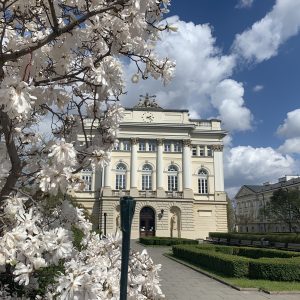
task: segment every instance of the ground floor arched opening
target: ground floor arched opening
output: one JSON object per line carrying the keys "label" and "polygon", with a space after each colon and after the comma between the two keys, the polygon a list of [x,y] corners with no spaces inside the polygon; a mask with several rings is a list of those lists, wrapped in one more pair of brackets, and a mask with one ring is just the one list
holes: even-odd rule
{"label": "ground floor arched opening", "polygon": [[140,224],[139,228],[140,232],[140,237],[149,236],[155,236],[155,229],[156,231],[155,224],[155,213],[153,208],[146,206],[147,207],[143,207],[140,212]]}

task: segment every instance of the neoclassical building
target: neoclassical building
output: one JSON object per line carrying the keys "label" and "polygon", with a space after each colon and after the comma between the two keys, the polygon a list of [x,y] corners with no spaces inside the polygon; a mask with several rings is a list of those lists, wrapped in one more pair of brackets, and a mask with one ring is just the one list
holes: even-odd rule
{"label": "neoclassical building", "polygon": [[266,218],[263,213],[263,210],[275,191],[280,190],[278,189],[289,190],[300,189],[300,179],[299,175],[287,175],[278,179],[278,182],[274,183],[265,182],[263,185],[243,185],[239,190],[235,197],[236,201],[236,213],[237,221],[236,223],[238,232],[288,232],[289,230],[288,225],[283,223],[274,222]]}
{"label": "neoclassical building", "polygon": [[221,129],[221,121],[214,119],[210,120],[190,119],[188,110],[166,109],[161,108],[153,99],[146,94],[134,108],[126,108],[125,117],[120,126],[118,133],[118,143],[111,155],[111,162],[102,172],[96,173],[89,169],[83,171],[81,175],[86,183],[86,191],[77,194],[78,201],[90,210],[94,218],[95,222],[102,232],[112,233],[118,230],[120,221],[119,210],[119,200],[121,196],[128,195],[134,197],[137,202],[132,228],[132,238],[149,235],[194,238],[206,238],[209,231],[227,231],[227,224],[226,195],[224,191],[223,158],[223,147],[222,140],[227,133]]}

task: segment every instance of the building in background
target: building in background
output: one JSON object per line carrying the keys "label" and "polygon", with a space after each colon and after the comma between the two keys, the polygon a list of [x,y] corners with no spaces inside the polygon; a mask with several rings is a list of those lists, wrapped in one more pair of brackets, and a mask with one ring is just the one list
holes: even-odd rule
{"label": "building in background", "polygon": [[[210,231],[227,232],[226,195],[224,191],[223,158],[223,145],[222,140],[227,133],[221,129],[221,120],[203,120],[189,119],[188,110],[166,109],[161,108],[150,96],[145,95],[136,106],[125,110],[125,117],[120,126],[118,133],[119,144],[115,148],[111,155],[111,162],[104,170],[103,174],[94,172],[90,169],[83,170],[81,174],[86,183],[86,191],[76,194],[78,201],[90,210],[102,232],[112,233],[117,231],[120,224],[119,207],[120,196],[129,195],[135,198],[137,202],[132,228],[132,239],[141,236],[168,236],[190,238],[206,238]],[[84,137],[78,135],[79,140]]]}
{"label": "building in background", "polygon": [[273,194],[275,190],[284,189],[289,190],[296,189],[300,189],[300,177],[298,176],[286,176],[279,178],[277,183],[271,184],[267,182],[262,185],[243,185],[235,196],[236,204],[236,218],[237,230],[240,232],[288,232],[289,230],[287,224],[281,223],[274,223],[264,217],[262,211]]}

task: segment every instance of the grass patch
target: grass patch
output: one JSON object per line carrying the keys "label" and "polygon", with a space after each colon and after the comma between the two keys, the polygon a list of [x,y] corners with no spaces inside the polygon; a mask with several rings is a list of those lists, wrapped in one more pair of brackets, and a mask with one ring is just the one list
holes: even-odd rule
{"label": "grass patch", "polygon": [[237,278],[224,275],[220,272],[214,271],[204,267],[200,267],[194,264],[185,261],[176,257],[171,253],[166,253],[165,256],[169,257],[184,264],[185,265],[191,267],[196,270],[208,276],[223,282],[229,285],[234,286],[238,288],[245,289],[253,289],[251,288],[272,292],[279,292],[283,291],[290,292],[300,291],[300,282],[294,282],[273,281],[256,279],[242,278]]}

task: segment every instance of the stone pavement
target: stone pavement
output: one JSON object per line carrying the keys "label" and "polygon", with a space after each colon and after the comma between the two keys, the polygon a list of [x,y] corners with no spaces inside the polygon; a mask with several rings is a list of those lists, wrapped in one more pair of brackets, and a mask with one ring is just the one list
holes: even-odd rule
{"label": "stone pavement", "polygon": [[[169,247],[147,247],[147,250],[156,264],[162,264],[162,271],[160,272],[161,284],[162,290],[166,297],[166,300],[219,300],[223,299],[228,300],[264,300],[268,299],[277,300],[300,300],[300,294],[284,294],[270,295],[262,292],[254,291],[239,291],[206,276],[172,260],[162,255],[164,253],[168,252]],[[146,247],[143,246],[134,242],[133,241],[132,246],[135,250],[140,251]]]}

